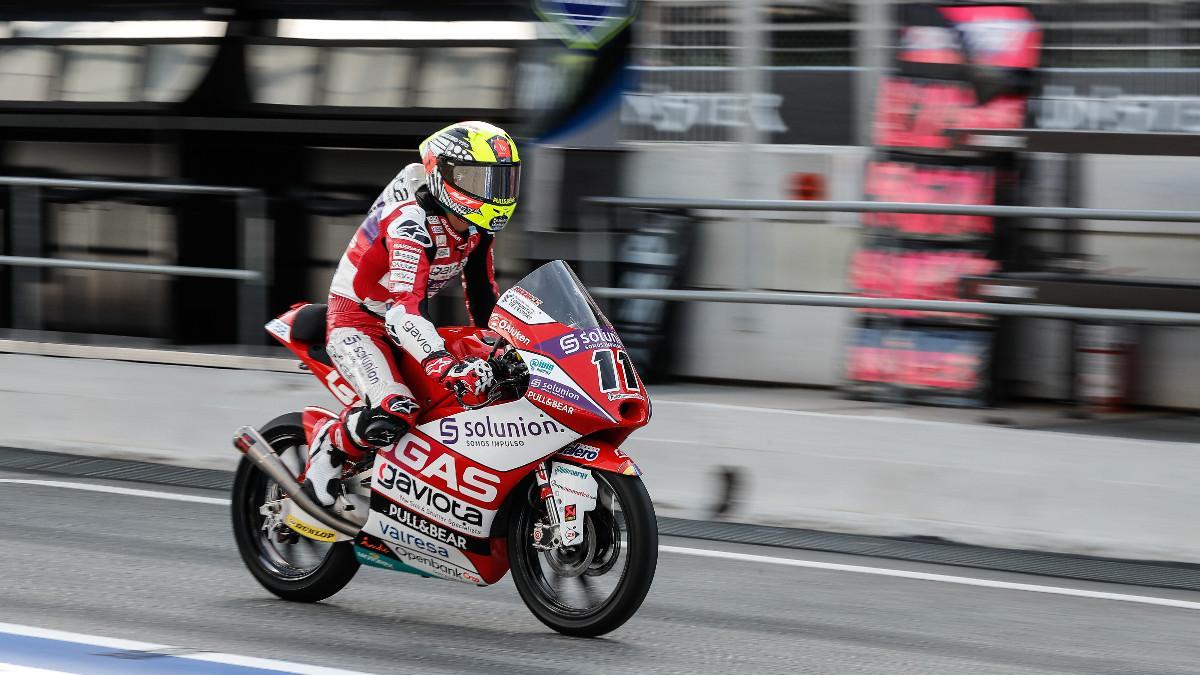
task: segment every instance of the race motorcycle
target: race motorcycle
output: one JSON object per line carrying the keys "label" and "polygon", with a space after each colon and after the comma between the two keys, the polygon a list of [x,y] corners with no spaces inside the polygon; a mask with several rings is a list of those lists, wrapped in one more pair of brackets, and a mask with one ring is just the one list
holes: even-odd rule
{"label": "race motorcycle", "polygon": [[[239,552],[251,573],[267,590],[288,601],[313,602],[333,596],[353,578],[361,564],[482,586],[498,583],[510,569],[522,600],[538,619],[555,631],[574,636],[599,636],[624,624],[641,605],[655,574],[658,550],[657,520],[637,464],[618,448],[627,437],[650,420],[650,399],[614,328],[566,264],[555,260],[536,269],[501,296],[485,330],[468,326],[438,329],[454,356],[487,358],[497,378],[481,405],[465,405],[461,395],[428,378],[416,360],[397,348],[398,367],[423,408],[416,427],[393,445],[375,451],[345,473],[343,494],[332,507],[323,508],[300,489],[312,432],[337,413],[314,406],[275,418],[259,429],[242,427],[233,442],[243,454],[233,486],[232,521]],[[325,305],[298,304],[266,326],[343,405],[354,405],[358,399],[325,354]]]}

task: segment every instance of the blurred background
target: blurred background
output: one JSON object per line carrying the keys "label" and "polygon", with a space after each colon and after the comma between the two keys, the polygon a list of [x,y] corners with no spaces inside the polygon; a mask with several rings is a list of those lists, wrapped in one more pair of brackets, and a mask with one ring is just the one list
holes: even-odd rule
{"label": "blurred background", "polygon": [[[0,620],[388,672],[416,662],[424,671],[577,672],[583,662],[605,672],[1195,672],[1200,650],[1183,612],[1200,608],[1200,491],[1200,1],[911,2],[876,0],[325,0],[10,0],[0,3],[0,488],[0,565],[11,571]],[[296,302],[324,302],[335,266],[372,201],[435,129],[471,118],[495,122],[518,138],[524,173],[518,210],[495,244],[502,290],[545,261],[566,259],[604,306],[653,394],[654,419],[622,446],[640,465],[664,536],[658,575],[643,612],[611,641],[549,640],[508,591],[467,601],[460,588],[395,578],[397,594],[364,583],[327,604],[279,609],[241,568],[222,508],[238,461],[229,434],[307,405],[340,406],[262,327]],[[438,325],[465,323],[460,289],[451,284],[429,306]],[[346,627],[319,655],[302,624]],[[916,570],[965,578],[933,584]],[[1000,588],[1009,576],[1038,586]]]}
{"label": "blurred background", "polygon": [[[546,3],[457,1],[402,8],[391,2],[108,2],[6,3],[0,23],[0,328],[14,339],[226,350],[267,346],[261,324],[296,301],[324,299],[334,266],[371,200],[431,131],[457,119],[487,119],[508,128],[522,141],[526,172],[519,214],[497,244],[502,287],[545,260],[565,258],[596,288],[753,290],[1196,312],[1200,254],[1196,223],[974,215],[693,208],[687,200],[810,200],[1187,210],[1198,207],[1198,2],[1039,2],[1004,6],[966,3],[656,0],[614,6],[586,40]],[[1134,406],[1200,409],[1196,329],[1091,318],[1072,320],[921,311],[704,302],[613,299],[608,308],[649,376],[825,387],[869,400],[972,406],[1054,401],[1110,409]],[[595,204],[585,198],[611,196],[685,200],[649,209]],[[432,309],[440,322],[461,322],[457,298],[443,297]]]}

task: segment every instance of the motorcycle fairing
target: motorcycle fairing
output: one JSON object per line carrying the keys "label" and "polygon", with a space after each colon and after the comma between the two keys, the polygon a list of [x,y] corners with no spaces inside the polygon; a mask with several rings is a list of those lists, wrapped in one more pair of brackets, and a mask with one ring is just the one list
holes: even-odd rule
{"label": "motorcycle fairing", "polygon": [[614,421],[613,416],[598,403],[564,370],[552,360],[536,352],[524,350],[517,350],[529,371],[529,383],[526,398],[543,407],[563,413],[568,416],[574,416],[576,408],[608,421]]}
{"label": "motorcycle fairing", "polygon": [[509,403],[454,414],[417,427],[395,445],[377,452],[372,477],[372,510],[362,531],[388,544],[406,566],[432,576],[476,584],[496,583],[509,570],[502,539],[490,537],[497,513],[510,492],[528,474],[532,466],[579,436],[547,417],[523,398]]}
{"label": "motorcycle fairing", "polygon": [[388,498],[379,492],[374,492],[371,497],[370,508],[385,517],[436,541],[447,543],[465,552],[480,555],[489,555],[493,552],[491,540],[485,537],[473,537],[430,520],[419,513]]}
{"label": "motorcycle fairing", "polygon": [[318,406],[306,406],[302,413],[302,421],[305,433],[306,443],[311,447],[313,443],[315,434],[318,428],[326,421],[335,419],[339,416],[333,412]]}
{"label": "motorcycle fairing", "polygon": [[637,476],[643,475],[640,468],[629,456],[619,449],[616,445],[596,437],[588,437],[565,446],[554,457],[588,468],[624,475]]}
{"label": "motorcycle fairing", "polygon": [[501,295],[497,302],[497,306],[503,309],[514,318],[519,317],[521,322],[530,325],[539,325],[556,323],[556,320],[540,308],[540,300],[517,285]]}
{"label": "motorcycle fairing", "polygon": [[500,491],[504,477],[489,471],[476,471],[474,477],[491,490],[481,498],[477,491],[468,496],[462,482],[466,472],[476,468],[459,455],[425,440],[414,434],[409,434],[399,441],[406,446],[401,452],[392,447],[376,454],[372,483],[372,491],[443,526],[471,537],[487,537],[503,496]]}
{"label": "motorcycle fairing", "polygon": [[418,572],[446,579],[475,584],[484,584],[475,565],[463,551],[449,544],[433,539],[384,516],[376,511],[372,511],[356,543],[364,536],[369,536],[387,545],[395,558]]}
{"label": "motorcycle fairing", "polygon": [[[522,398],[474,410],[448,409],[428,411],[421,424],[392,448],[377,453],[373,483],[372,512],[364,531],[384,543],[407,565],[430,575],[463,581],[463,572],[477,571],[486,583],[493,583],[506,573],[508,562],[498,538],[490,539],[496,552],[491,557],[448,544],[456,534],[474,539],[487,538],[503,500],[537,463],[551,456],[562,459],[549,466],[549,484],[556,498],[564,542],[581,537],[585,512],[596,508],[597,481],[583,467],[631,475],[640,473],[635,464],[615,447],[627,434],[648,421],[649,405],[644,387],[618,337],[568,269],[543,267],[502,295],[487,324],[517,349],[529,372],[529,382]],[[566,284],[561,294],[541,298],[524,286],[528,280],[535,289],[539,280]],[[420,528],[422,521],[443,530]],[[559,323],[559,319],[577,321],[574,325]]]}
{"label": "motorcycle fairing", "polygon": [[356,405],[359,401],[357,393],[343,378],[333,365],[313,357],[311,348],[313,345],[294,338],[292,329],[297,313],[309,305],[309,303],[297,303],[286,312],[264,326],[269,333],[301,359],[303,366],[313,373],[340,403],[347,406]]}
{"label": "motorcycle fairing", "polygon": [[645,425],[649,418],[649,400],[642,382],[617,333],[570,269],[559,260],[533,271],[501,296],[487,324],[516,348],[529,369],[529,385],[525,396],[549,414],[569,424],[583,435],[618,428],[632,430]]}
{"label": "motorcycle fairing", "polygon": [[[597,329],[582,331],[558,323],[525,325],[498,307],[492,315],[503,320],[488,324],[505,337],[524,337],[524,344],[513,343],[529,370],[529,384],[524,397],[548,414],[570,425],[583,436],[615,427],[635,428],[645,424],[648,405],[644,390],[631,366],[628,370],[621,367],[620,374],[630,373],[618,380],[621,390],[603,391],[597,361],[602,356],[610,357],[608,366],[615,370],[628,361],[628,357],[615,338],[615,333],[605,331],[614,336],[606,355],[598,355],[601,349],[598,342],[579,342],[577,336],[584,333],[595,333]],[[570,351],[561,349],[558,344],[565,339]]]}
{"label": "motorcycle fairing", "polygon": [[510,471],[548,456],[560,448],[580,437],[579,433],[526,398],[474,410],[461,411],[418,426],[420,433],[438,444],[483,466],[499,471]]}
{"label": "motorcycle fairing", "polygon": [[477,576],[466,570],[462,570],[460,575],[453,574],[453,566],[443,566],[447,571],[442,574],[432,574],[426,570],[417,568],[410,565],[411,559],[407,551],[400,550],[379,538],[363,532],[355,540],[355,554],[360,563],[395,571],[405,572],[428,578],[435,576],[470,583],[476,583]]}

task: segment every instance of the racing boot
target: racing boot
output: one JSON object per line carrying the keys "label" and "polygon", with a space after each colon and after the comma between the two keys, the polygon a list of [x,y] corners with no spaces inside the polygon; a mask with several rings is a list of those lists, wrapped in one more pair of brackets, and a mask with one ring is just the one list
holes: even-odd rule
{"label": "racing boot", "polygon": [[338,496],[342,494],[341,479],[348,456],[344,451],[335,445],[334,437],[342,423],[341,419],[329,421],[314,434],[314,439],[310,446],[302,489],[310,497],[326,508],[333,506]]}
{"label": "racing boot", "polygon": [[408,396],[392,395],[384,399],[381,405],[369,409],[361,407],[346,410],[338,420],[329,422],[315,433],[310,448],[303,487],[304,491],[326,508],[332,506],[343,492],[341,478],[349,462],[357,463],[373,450],[393,444],[415,424],[419,408],[415,400]]}

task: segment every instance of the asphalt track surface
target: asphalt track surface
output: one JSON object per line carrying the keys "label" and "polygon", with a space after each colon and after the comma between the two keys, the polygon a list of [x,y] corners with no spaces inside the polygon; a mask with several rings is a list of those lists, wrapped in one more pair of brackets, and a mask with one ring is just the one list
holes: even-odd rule
{"label": "asphalt track surface", "polygon": [[[664,537],[664,546],[750,554],[764,559],[725,559],[666,550],[660,555],[657,579],[639,615],[604,639],[578,640],[551,634],[526,611],[508,579],[485,590],[366,567],[338,597],[313,605],[285,603],[266,593],[245,571],[233,545],[226,505],[0,482],[0,622],[378,673],[975,673],[1196,673],[1200,667],[1200,604],[1186,608],[971,585],[785,564],[790,560],[947,575],[963,579],[1007,582],[1200,603],[1200,594],[1092,583],[784,549]],[[56,477],[68,482],[220,498],[221,492]],[[47,476],[6,472],[0,479],[46,480]]]}

